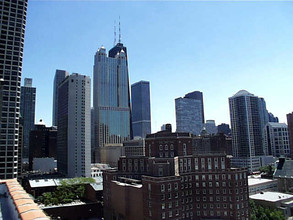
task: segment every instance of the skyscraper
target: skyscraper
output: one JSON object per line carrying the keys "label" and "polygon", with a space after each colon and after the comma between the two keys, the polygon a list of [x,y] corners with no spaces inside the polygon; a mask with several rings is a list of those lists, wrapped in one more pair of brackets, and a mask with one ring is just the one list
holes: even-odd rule
{"label": "skyscraper", "polygon": [[147,134],[151,134],[151,120],[150,99],[150,91],[149,82],[147,81],[141,81],[136,83],[132,84],[131,88],[131,92],[132,114],[132,120],[133,136],[139,136],[143,138],[145,138]]}
{"label": "skyscraper", "polygon": [[190,93],[186,94],[184,98],[179,98],[175,99],[176,121],[176,131],[179,132],[190,132],[196,135],[199,135],[203,126],[204,121],[203,118],[203,102],[199,97],[203,98],[202,97],[202,93],[197,91]]}
{"label": "skyscraper", "polygon": [[52,124],[53,126],[57,126],[58,108],[58,87],[61,82],[68,76],[68,72],[64,70],[59,70],[57,69],[54,77],[53,92],[53,107]]}
{"label": "skyscraper", "polygon": [[265,153],[263,146],[263,130],[265,125],[268,121],[268,113],[265,118],[265,113],[267,113],[264,99],[256,96],[244,90],[241,90],[233,96],[229,98],[230,115],[232,136],[233,156],[234,166],[242,166],[249,167],[249,171],[256,171],[259,167],[259,156],[265,155],[266,151]]}
{"label": "skyscraper", "polygon": [[[131,121],[130,100],[129,81],[127,59],[127,55],[122,43],[118,43],[113,49],[111,49],[108,57],[104,47],[99,48],[95,56],[93,77],[94,81],[93,85],[94,87],[93,100],[95,127],[95,162],[100,162],[100,148],[101,148],[108,144],[117,144],[129,139],[132,137],[131,130]],[[115,55],[114,49],[118,51]]]}
{"label": "skyscraper", "polygon": [[0,179],[8,179],[17,177],[18,136],[19,120],[20,94],[23,52],[26,18],[27,4],[27,0],[2,0],[0,3],[0,11],[1,15],[0,24],[0,29],[1,33],[0,38],[0,78],[4,79],[3,92],[2,111],[0,119],[1,120],[0,143]]}
{"label": "skyscraper", "polygon": [[36,92],[36,88],[32,86],[32,79],[30,78],[25,78],[24,81],[24,86],[21,87],[20,111],[20,112],[23,119],[23,158],[28,158],[29,154],[29,137],[30,131],[34,129],[35,119],[35,108]]}
{"label": "skyscraper", "polygon": [[291,159],[293,159],[293,112],[286,115],[287,116],[288,132],[289,136],[289,140],[291,155]]}
{"label": "skyscraper", "polygon": [[89,177],[91,168],[91,128],[90,87],[90,78],[86,76],[77,74],[76,73],[66,77],[59,86],[58,90],[58,122],[57,145],[57,167],[59,172],[69,177]]}

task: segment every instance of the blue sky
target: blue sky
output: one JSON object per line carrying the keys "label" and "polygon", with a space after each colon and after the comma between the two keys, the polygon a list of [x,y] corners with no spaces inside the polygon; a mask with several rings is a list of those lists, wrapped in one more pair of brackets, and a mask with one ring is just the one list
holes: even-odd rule
{"label": "blue sky", "polygon": [[228,99],[239,90],[244,89],[266,100],[268,110],[280,118],[280,122],[286,122],[286,114],[293,111],[293,52],[293,2],[247,2],[159,1],[144,2],[138,1],[30,1],[28,8],[22,78],[33,77],[33,85],[37,87],[36,120],[43,119],[47,125],[51,125],[53,84],[53,80],[56,69],[65,69],[71,73],[75,72],[92,77],[94,55],[98,48],[103,45],[109,50],[113,46],[114,38],[113,30],[114,20],[118,21],[119,14],[121,19],[122,42],[128,50],[130,83],[142,80],[150,80],[151,90],[152,132],[157,131],[163,123],[172,123],[174,131],[176,127],[174,98],[183,97],[186,93],[197,90],[202,91],[204,95],[205,119],[216,119],[216,124],[225,123],[230,123]]}

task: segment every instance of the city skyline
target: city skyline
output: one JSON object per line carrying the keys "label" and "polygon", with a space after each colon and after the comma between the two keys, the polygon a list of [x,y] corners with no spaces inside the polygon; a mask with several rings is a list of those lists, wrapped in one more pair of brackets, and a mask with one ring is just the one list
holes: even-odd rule
{"label": "city skyline", "polygon": [[[114,38],[113,33],[114,21],[122,10],[121,19],[122,42],[128,48],[130,84],[143,79],[151,82],[152,132],[160,130],[160,126],[165,123],[171,123],[175,129],[175,106],[174,99],[190,91],[199,90],[205,94],[205,120],[214,119],[217,125],[223,123],[230,123],[228,99],[238,90],[245,89],[266,99],[268,109],[283,122],[286,122],[286,114],[292,112],[293,104],[289,104],[283,94],[290,93],[291,89],[289,83],[293,77],[290,72],[292,56],[289,52],[292,46],[290,38],[292,22],[291,7],[290,3],[218,2],[154,2],[150,3],[140,2],[31,2],[28,9],[27,33],[25,41],[23,77],[32,77],[38,90],[36,112],[36,120],[42,118],[50,126],[51,118],[52,83],[56,69],[65,69],[71,72],[82,72],[92,78],[93,55],[98,48],[103,45],[109,49],[113,44]],[[61,14],[65,15],[56,22],[53,18]],[[87,11],[85,18],[80,15]],[[140,19],[132,19],[138,15]],[[159,29],[160,35],[156,34]],[[40,68],[42,73],[40,77]]]}

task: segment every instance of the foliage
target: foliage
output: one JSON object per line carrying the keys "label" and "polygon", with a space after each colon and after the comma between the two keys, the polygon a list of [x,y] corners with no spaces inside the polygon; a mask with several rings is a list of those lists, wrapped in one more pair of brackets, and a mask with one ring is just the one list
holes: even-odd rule
{"label": "foliage", "polygon": [[250,200],[251,216],[251,220],[285,220],[285,217],[281,211],[276,209],[272,209],[267,207],[259,206],[261,205],[256,205],[253,200]]}
{"label": "foliage", "polygon": [[74,202],[72,201],[77,200],[79,200],[84,198],[85,192],[85,185],[89,183],[95,183],[95,180],[91,178],[78,178],[68,179],[60,181],[61,185],[57,187],[57,189],[53,192],[46,192],[37,198],[38,202],[42,203],[46,206],[51,205],[55,205]]}
{"label": "foliage", "polygon": [[264,166],[260,168],[260,171],[267,174],[268,175],[273,175],[275,168],[275,167],[271,165],[266,165],[268,166]]}

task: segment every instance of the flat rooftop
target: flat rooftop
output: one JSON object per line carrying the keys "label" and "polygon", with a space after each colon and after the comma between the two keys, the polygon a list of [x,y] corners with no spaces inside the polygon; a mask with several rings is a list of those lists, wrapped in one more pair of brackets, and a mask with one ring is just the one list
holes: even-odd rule
{"label": "flat rooftop", "polygon": [[262,192],[257,194],[249,196],[250,199],[259,200],[261,200],[271,202],[276,202],[284,200],[288,200],[292,199],[293,201],[293,195],[277,192]]}
{"label": "flat rooftop", "polygon": [[267,179],[261,178],[261,176],[259,175],[255,175],[251,176],[248,176],[248,186],[254,186],[260,184],[270,183],[277,182],[277,180]]}

